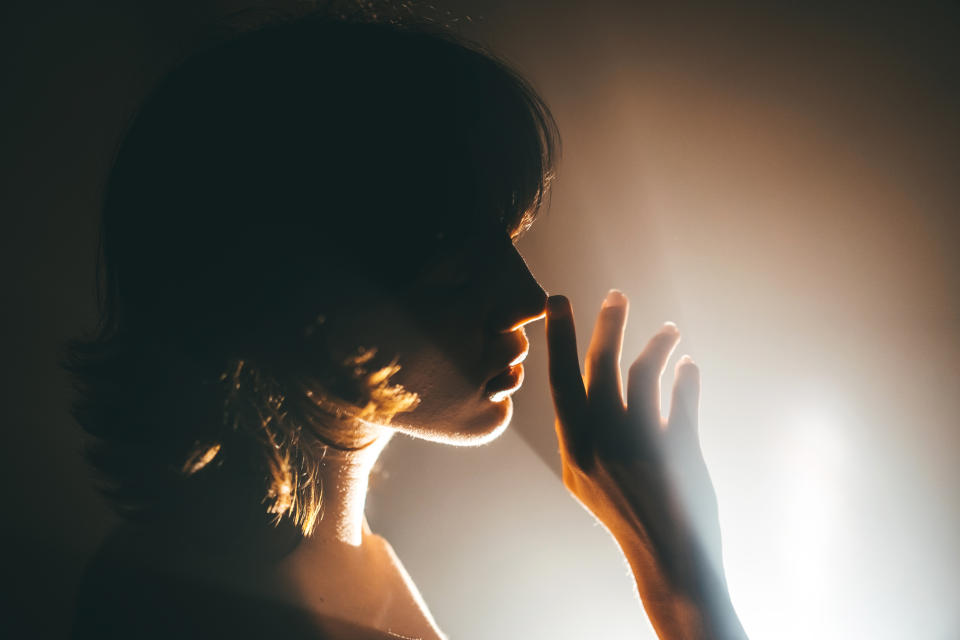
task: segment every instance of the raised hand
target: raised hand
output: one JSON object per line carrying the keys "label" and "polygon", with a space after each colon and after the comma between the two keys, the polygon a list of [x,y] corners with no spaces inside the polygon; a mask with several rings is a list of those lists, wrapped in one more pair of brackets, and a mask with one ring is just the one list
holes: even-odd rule
{"label": "raised hand", "polygon": [[678,361],[669,417],[661,419],[660,380],[669,358],[681,338],[676,326],[668,322],[653,336],[629,369],[625,401],[620,369],[621,350],[628,309],[626,295],[612,290],[603,302],[585,360],[585,374],[581,377],[572,310],[566,297],[553,295],[546,306],[550,380],[557,417],[556,422],[565,486],[615,537],[634,571],[643,604],[661,638],[746,638],[730,603],[723,574],[716,495],[699,446],[698,425],[700,379],[698,367],[688,355]]}

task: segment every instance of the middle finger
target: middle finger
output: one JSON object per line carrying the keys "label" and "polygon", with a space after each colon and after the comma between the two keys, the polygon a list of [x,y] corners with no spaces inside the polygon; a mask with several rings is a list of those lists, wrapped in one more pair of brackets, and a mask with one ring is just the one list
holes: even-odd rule
{"label": "middle finger", "polygon": [[621,410],[624,408],[620,364],[624,332],[629,306],[627,297],[619,290],[611,290],[604,299],[585,359],[585,380],[588,396],[592,402],[599,402],[603,406],[611,406]]}
{"label": "middle finger", "polygon": [[630,368],[628,384],[628,410],[630,414],[641,419],[647,428],[656,429],[661,428],[660,392],[661,378],[669,358],[681,338],[675,323],[668,322],[652,337]]}

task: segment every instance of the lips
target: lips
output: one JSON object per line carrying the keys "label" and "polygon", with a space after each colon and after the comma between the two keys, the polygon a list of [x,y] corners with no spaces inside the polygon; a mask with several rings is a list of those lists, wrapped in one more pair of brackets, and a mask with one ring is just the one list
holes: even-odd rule
{"label": "lips", "polygon": [[499,345],[494,351],[496,355],[493,361],[495,367],[498,372],[505,368],[520,364],[527,357],[529,350],[529,342],[522,328],[509,334],[509,340]]}
{"label": "lips", "polygon": [[498,400],[515,391],[522,385],[524,374],[524,370],[522,364],[517,363],[509,367],[489,380],[485,387],[485,392],[492,397],[490,399]]}
{"label": "lips", "polygon": [[485,393],[488,395],[501,397],[513,392],[521,386],[523,379],[523,368],[521,364],[527,356],[529,351],[529,342],[522,328],[506,334],[506,340],[498,345],[495,350],[497,359],[492,360],[495,364],[490,369],[494,372],[485,385]]}

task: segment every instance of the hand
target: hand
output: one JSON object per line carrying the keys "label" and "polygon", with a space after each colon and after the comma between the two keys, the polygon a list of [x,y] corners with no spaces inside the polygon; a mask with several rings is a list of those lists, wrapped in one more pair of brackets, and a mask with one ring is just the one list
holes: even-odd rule
{"label": "hand", "polygon": [[688,355],[677,363],[669,419],[661,419],[660,380],[669,358],[681,337],[675,325],[667,323],[654,335],[630,367],[625,404],[619,365],[628,307],[627,296],[612,290],[604,301],[585,359],[585,375],[581,378],[572,311],[567,298],[552,295],[547,304],[547,334],[550,363],[550,379],[557,417],[556,422],[565,486],[615,537],[633,568],[640,596],[655,628],[662,638],[744,637],[733,612],[723,576],[716,495],[700,450],[698,433],[699,369]]}

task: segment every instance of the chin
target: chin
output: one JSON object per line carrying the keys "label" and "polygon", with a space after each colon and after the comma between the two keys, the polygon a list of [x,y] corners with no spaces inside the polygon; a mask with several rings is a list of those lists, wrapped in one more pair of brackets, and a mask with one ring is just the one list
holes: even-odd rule
{"label": "chin", "polygon": [[482,409],[474,412],[468,417],[456,414],[452,414],[434,423],[424,424],[394,425],[398,431],[416,438],[456,446],[481,446],[498,438],[508,427],[513,415],[513,399],[507,396],[497,401],[486,400]]}

